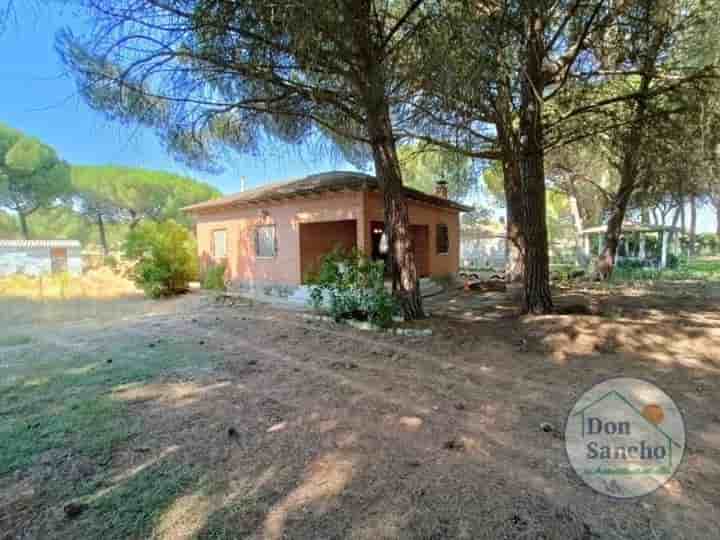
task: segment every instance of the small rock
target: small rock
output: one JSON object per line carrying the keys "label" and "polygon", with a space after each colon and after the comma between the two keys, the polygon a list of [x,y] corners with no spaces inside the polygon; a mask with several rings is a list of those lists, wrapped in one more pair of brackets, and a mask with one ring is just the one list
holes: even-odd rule
{"label": "small rock", "polygon": [[205,343],[205,341],[203,340],[199,340],[198,343],[200,345],[204,345]]}
{"label": "small rock", "polygon": [[460,439],[450,439],[443,444],[443,448],[448,450],[461,451],[465,449],[465,443]]}
{"label": "small rock", "polygon": [[249,359],[251,360],[248,360],[247,364],[252,366],[257,364],[257,360],[253,359]]}
{"label": "small rock", "polygon": [[84,511],[89,507],[85,504],[72,502],[64,505],[64,511],[65,515],[69,518],[74,518],[80,515]]}
{"label": "small rock", "polygon": [[540,428],[543,432],[550,433],[555,431],[555,429],[553,425],[547,422],[543,422],[540,424]]}
{"label": "small rock", "polygon": [[440,410],[440,407],[436,405],[432,407],[432,410],[437,412],[438,411]]}
{"label": "small rock", "polygon": [[148,346],[149,348],[153,348],[155,347],[155,343],[149,343]]}
{"label": "small rock", "polygon": [[192,317],[191,322],[196,323],[198,322],[198,319],[194,318],[193,319]]}
{"label": "small rock", "polygon": [[95,475],[95,467],[90,464],[86,463],[79,463],[76,468],[78,474],[84,478],[89,478]]}
{"label": "small rock", "polygon": [[464,403],[460,402],[459,402],[454,405],[455,409],[460,411],[465,410],[466,407],[465,407]]}
{"label": "small rock", "polygon": [[237,431],[234,427],[230,427],[227,431],[229,438],[238,437],[238,434],[239,435]]}
{"label": "small rock", "polygon": [[146,453],[150,452],[150,448],[148,447],[137,447],[132,450],[139,453]]}
{"label": "small rock", "polygon": [[421,462],[418,460],[409,460],[407,463],[408,466],[413,468],[421,466]]}
{"label": "small rock", "polygon": [[111,364],[113,361],[113,359],[112,358],[108,358],[106,361],[107,364]]}

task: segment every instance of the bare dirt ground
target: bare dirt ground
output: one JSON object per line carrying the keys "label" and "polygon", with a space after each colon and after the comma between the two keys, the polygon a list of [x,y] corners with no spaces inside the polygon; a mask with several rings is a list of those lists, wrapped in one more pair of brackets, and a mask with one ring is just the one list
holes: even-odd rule
{"label": "bare dirt ground", "polygon": [[[718,539],[720,523],[720,291],[703,285],[676,284],[645,289],[559,291],[558,303],[569,315],[517,318],[503,293],[456,292],[427,300],[432,318],[417,324],[434,328],[434,336],[414,338],[366,333],[341,326],[308,322],[294,313],[266,306],[216,307],[192,294],[169,308],[144,309],[144,316],[33,327],[31,344],[0,348],[5,364],[12,367],[29,347],[46,355],[80,353],[99,359],[92,369],[102,371],[104,358],[111,354],[113,362],[163,363],[154,376],[108,387],[106,393],[143,427],[114,442],[103,460],[84,463],[69,448],[45,451],[25,467],[0,477],[0,538],[102,538],[413,539],[478,538],[537,539]],[[687,448],[684,461],[671,483],[639,500],[616,501],[588,489],[568,465],[562,435],[565,418],[579,395],[598,381],[620,375],[644,378],[659,385],[678,403],[687,424]],[[88,506],[78,518],[67,519],[62,507],[75,499]],[[51,490],[47,487],[77,482],[83,476],[84,491]],[[545,421],[556,428],[549,433],[539,428]],[[0,422],[14,412],[0,411]]]}

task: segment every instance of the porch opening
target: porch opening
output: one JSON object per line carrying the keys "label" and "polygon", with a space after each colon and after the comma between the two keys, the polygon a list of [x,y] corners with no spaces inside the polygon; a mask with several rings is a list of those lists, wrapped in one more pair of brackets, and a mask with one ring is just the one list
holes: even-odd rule
{"label": "porch opening", "polygon": [[302,283],[307,283],[309,277],[320,269],[322,256],[338,248],[348,252],[357,246],[357,220],[343,220],[337,221],[310,223],[302,223],[299,228],[300,248],[300,263]]}
{"label": "porch opening", "polygon": [[[429,227],[426,225],[410,225],[411,243],[411,247],[415,255],[418,277],[427,277],[430,275],[429,264],[430,251],[429,246]],[[374,221],[370,223],[371,231],[371,256],[373,260],[383,260],[387,262],[387,255],[380,253],[380,243],[384,229],[384,222]],[[386,274],[390,273],[386,263]]]}

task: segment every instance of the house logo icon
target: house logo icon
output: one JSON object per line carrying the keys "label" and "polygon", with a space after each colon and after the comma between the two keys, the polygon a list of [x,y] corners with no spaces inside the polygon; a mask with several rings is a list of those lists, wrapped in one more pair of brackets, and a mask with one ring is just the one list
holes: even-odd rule
{"label": "house logo icon", "polygon": [[574,406],[567,419],[565,433],[565,442],[568,458],[574,470],[587,485],[599,492],[613,497],[624,498],[639,497],[650,493],[665,484],[673,475],[682,461],[685,449],[685,424],[680,411],[672,399],[658,387],[644,380],[631,378],[614,378],[596,385],[582,395]]}

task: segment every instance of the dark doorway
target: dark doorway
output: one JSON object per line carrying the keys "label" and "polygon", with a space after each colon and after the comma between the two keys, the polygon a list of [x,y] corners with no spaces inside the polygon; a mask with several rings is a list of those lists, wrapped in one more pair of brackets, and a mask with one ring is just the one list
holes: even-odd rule
{"label": "dark doorway", "polygon": [[[425,277],[429,275],[429,231],[427,225],[410,225],[410,231],[412,243],[411,248],[415,254],[416,260],[416,264],[419,277]],[[370,223],[371,229],[371,258],[374,260],[383,260],[385,263],[385,271],[386,275],[390,275],[389,269],[387,263],[387,254],[380,253],[380,245],[385,223],[374,221]]]}
{"label": "dark doorway", "polygon": [[67,271],[68,266],[67,255],[67,248],[51,248],[50,252],[51,262],[51,273],[59,273]]}

